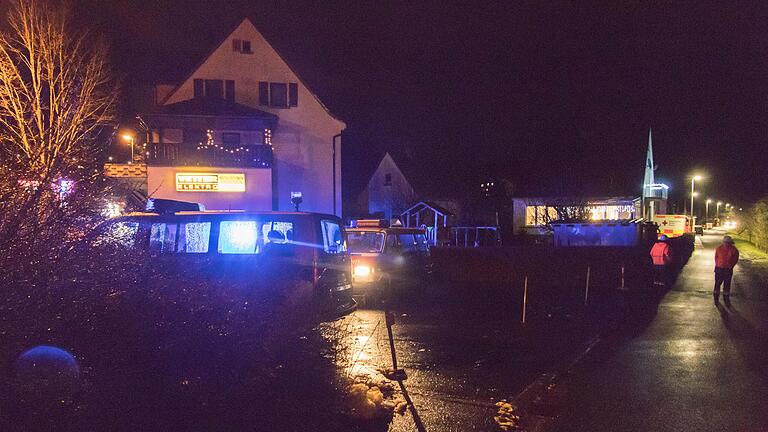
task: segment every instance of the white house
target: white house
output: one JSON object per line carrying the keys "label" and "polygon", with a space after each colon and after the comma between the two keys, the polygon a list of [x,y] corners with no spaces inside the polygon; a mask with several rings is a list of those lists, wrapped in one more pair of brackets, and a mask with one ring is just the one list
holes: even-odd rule
{"label": "white house", "polygon": [[245,19],[177,86],[157,86],[155,91],[156,109],[139,116],[147,134],[147,194],[151,197],[201,202],[209,209],[292,210],[291,193],[301,192],[303,200],[300,210],[341,214],[341,133],[346,124],[333,116],[259,32],[249,19]]}
{"label": "white house", "polygon": [[416,201],[416,194],[412,186],[390,154],[386,152],[371,177],[362,195],[362,200],[367,206],[368,214],[381,214],[386,220],[398,216]]}

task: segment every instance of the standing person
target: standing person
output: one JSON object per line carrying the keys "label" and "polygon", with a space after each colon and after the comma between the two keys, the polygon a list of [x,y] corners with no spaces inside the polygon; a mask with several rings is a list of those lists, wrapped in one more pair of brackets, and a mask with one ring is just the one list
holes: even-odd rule
{"label": "standing person", "polygon": [[671,262],[672,256],[671,248],[667,242],[667,236],[662,234],[659,237],[657,241],[653,246],[650,252],[654,267],[654,285],[666,285],[668,278],[668,266]]}
{"label": "standing person", "polygon": [[734,245],[734,241],[729,235],[723,236],[723,243],[715,250],[715,282],[713,294],[715,306],[719,305],[719,297],[721,284],[723,287],[723,299],[727,307],[730,307],[730,294],[733,269],[739,259],[739,251]]}

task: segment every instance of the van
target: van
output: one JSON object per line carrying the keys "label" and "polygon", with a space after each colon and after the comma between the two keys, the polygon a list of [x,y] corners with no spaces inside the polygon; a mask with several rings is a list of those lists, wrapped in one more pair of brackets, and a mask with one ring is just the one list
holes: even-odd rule
{"label": "van", "polygon": [[388,220],[359,220],[346,230],[349,250],[351,256],[354,294],[368,304],[374,304],[379,297],[392,293],[394,287],[407,287],[414,291],[423,291],[427,279],[432,273],[432,265],[426,233],[423,229],[398,226],[391,226]]}
{"label": "van", "polygon": [[209,280],[243,281],[253,289],[260,289],[259,285],[281,286],[274,281],[301,280],[311,283],[311,300],[315,306],[320,306],[323,316],[336,317],[352,312],[357,307],[352,295],[350,258],[346,248],[346,235],[339,217],[325,214],[290,212],[240,212],[183,211],[166,214],[146,213],[133,213],[111,219],[103,224],[95,237],[119,242],[124,246],[147,251],[152,262],[177,264],[181,268],[188,264],[207,269]]}

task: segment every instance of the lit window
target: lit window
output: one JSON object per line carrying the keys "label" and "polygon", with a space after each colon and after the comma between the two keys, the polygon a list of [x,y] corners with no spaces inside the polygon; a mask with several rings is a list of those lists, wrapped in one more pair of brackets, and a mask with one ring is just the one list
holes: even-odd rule
{"label": "lit window", "polygon": [[172,253],[175,249],[175,244],[177,228],[177,224],[156,223],[151,224],[150,239],[150,251],[158,253]]}
{"label": "lit window", "polygon": [[342,253],[346,251],[345,245],[343,239],[342,230],[339,224],[334,221],[328,220],[322,220],[322,227],[324,247],[325,252],[333,254]]}
{"label": "lit window", "polygon": [[209,222],[184,223],[179,231],[179,239],[176,252],[195,253],[208,253],[211,223]]}
{"label": "lit window", "polygon": [[258,238],[257,231],[257,225],[255,221],[222,221],[220,224],[218,248],[218,252],[222,254],[255,254],[257,251]]}

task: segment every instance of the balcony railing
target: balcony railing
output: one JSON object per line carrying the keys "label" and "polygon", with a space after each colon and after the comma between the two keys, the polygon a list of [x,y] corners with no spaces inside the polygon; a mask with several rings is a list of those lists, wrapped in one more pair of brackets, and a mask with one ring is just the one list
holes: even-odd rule
{"label": "balcony railing", "polygon": [[147,161],[149,166],[205,166],[228,167],[271,168],[273,161],[273,154],[272,147],[268,145],[207,146],[196,143],[150,143],[148,147],[148,154]]}

